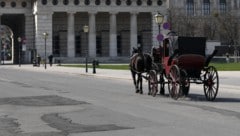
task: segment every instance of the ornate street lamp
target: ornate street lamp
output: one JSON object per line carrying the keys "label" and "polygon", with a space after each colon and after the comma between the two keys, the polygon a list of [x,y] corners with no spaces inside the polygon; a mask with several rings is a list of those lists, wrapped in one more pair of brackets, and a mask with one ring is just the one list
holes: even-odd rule
{"label": "ornate street lamp", "polygon": [[[160,36],[160,32],[161,24],[162,24],[164,20],[164,16],[160,13],[158,12],[155,16],[155,21],[158,25],[159,32],[159,36]],[[159,42],[159,46],[160,45],[160,41],[158,38]]]}
{"label": "ornate street lamp", "polygon": [[21,46],[22,38],[20,37],[17,38],[19,44],[18,47],[19,53],[18,51],[19,55],[19,67],[21,67]]}
{"label": "ornate street lamp", "polygon": [[[87,44],[88,42],[86,42],[86,54],[85,53],[86,57],[85,62],[86,66],[85,68],[86,70],[86,74],[88,71],[88,52],[87,47],[88,49]],[[84,25],[83,28],[84,33],[86,33],[86,41],[87,41],[87,34],[89,31],[89,27],[86,25]]]}
{"label": "ornate street lamp", "polygon": [[48,37],[48,33],[46,31],[45,33],[44,31],[43,36],[45,43],[45,59],[44,57],[45,61],[44,59],[45,69],[47,68],[46,63],[47,60],[46,57],[47,59],[46,54],[46,41]]}

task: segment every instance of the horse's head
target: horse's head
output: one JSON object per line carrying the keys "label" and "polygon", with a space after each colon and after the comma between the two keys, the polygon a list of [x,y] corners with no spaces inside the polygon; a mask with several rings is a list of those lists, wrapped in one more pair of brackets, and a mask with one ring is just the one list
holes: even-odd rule
{"label": "horse's head", "polygon": [[138,48],[133,47],[132,50],[132,55],[136,53],[142,53],[142,51],[141,47],[136,47]]}
{"label": "horse's head", "polygon": [[132,55],[136,53],[138,53],[138,52],[137,48],[133,47],[132,50]]}

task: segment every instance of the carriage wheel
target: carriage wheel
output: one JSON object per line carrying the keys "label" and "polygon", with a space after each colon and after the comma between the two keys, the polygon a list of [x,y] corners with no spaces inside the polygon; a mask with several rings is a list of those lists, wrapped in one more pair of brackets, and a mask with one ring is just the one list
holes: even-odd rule
{"label": "carriage wheel", "polygon": [[158,91],[158,85],[157,72],[155,70],[151,70],[149,73],[148,85],[149,89],[149,95],[156,96],[156,95]]}
{"label": "carriage wheel", "polygon": [[190,79],[186,76],[188,76],[186,71],[185,70],[181,70],[181,80],[182,90],[182,94],[186,96],[189,94],[190,84]]}
{"label": "carriage wheel", "polygon": [[206,72],[204,76],[204,90],[205,96],[208,101],[212,101],[215,100],[216,96],[217,96],[219,84],[219,80],[218,73],[215,67],[211,66],[209,66],[206,70]]}
{"label": "carriage wheel", "polygon": [[173,65],[170,70],[168,80],[169,94],[172,98],[176,100],[180,97],[182,93],[181,92],[181,78],[180,71],[178,67],[179,66]]}

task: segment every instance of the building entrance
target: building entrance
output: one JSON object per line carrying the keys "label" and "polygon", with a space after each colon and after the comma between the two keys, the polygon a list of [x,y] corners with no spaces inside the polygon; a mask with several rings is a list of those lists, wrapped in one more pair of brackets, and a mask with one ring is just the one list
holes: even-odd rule
{"label": "building entrance", "polygon": [[13,61],[13,35],[12,31],[8,26],[4,25],[0,25],[0,50],[1,54],[0,61],[1,59],[1,64],[10,63],[14,62]]}
{"label": "building entrance", "polygon": [[[11,57],[4,57],[8,60],[12,60],[10,62],[14,64],[18,64],[20,60],[23,63],[24,63],[23,59],[25,54],[23,50],[22,52],[22,40],[19,43],[18,38],[20,37],[22,39],[25,39],[25,19],[24,14],[3,14],[1,17],[1,25],[3,25],[8,26],[8,27],[12,32],[12,52]],[[19,58],[20,56],[20,59]]]}

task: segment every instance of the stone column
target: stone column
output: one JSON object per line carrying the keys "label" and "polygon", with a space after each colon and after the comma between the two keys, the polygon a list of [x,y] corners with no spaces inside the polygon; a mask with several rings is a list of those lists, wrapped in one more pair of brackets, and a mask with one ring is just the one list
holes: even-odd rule
{"label": "stone column", "polygon": [[130,22],[130,55],[132,53],[132,49],[133,47],[137,47],[137,12],[133,12],[131,13]]}
{"label": "stone column", "polygon": [[35,13],[35,46],[37,50],[37,53],[43,58],[44,58],[45,50],[45,42],[43,37],[43,33],[46,32],[48,33],[48,36],[46,42],[46,51],[47,56],[51,54],[52,54],[52,13]]}
{"label": "stone column", "polygon": [[88,55],[91,57],[96,57],[96,24],[95,20],[96,22],[95,18],[96,12],[89,12],[89,37],[88,42],[89,40],[88,45],[89,43],[88,48]]}
{"label": "stone column", "polygon": [[[26,43],[25,44],[27,48],[28,49],[34,50],[35,49],[34,42],[34,20],[33,20],[34,18],[33,14],[25,14],[25,39]],[[32,61],[30,55],[29,51],[27,50],[26,51],[24,61],[28,63],[30,63]],[[36,56],[36,54],[32,54],[35,56]]]}
{"label": "stone column", "polygon": [[[0,14],[0,26],[1,24],[1,20],[2,14]],[[0,43],[0,51],[1,53],[1,48],[2,44],[1,46],[1,40]],[[1,60],[2,61],[0,56],[0,65],[2,64]]]}
{"label": "stone column", "polygon": [[68,24],[67,29],[68,27],[67,32],[67,56],[71,58],[75,57],[75,39],[74,24],[74,13],[70,12],[68,14],[68,22],[67,26]]}
{"label": "stone column", "polygon": [[110,39],[109,43],[110,49],[109,47],[110,51],[109,51],[110,53],[110,57],[117,57],[117,30],[116,15],[118,13],[112,12],[110,14]]}

